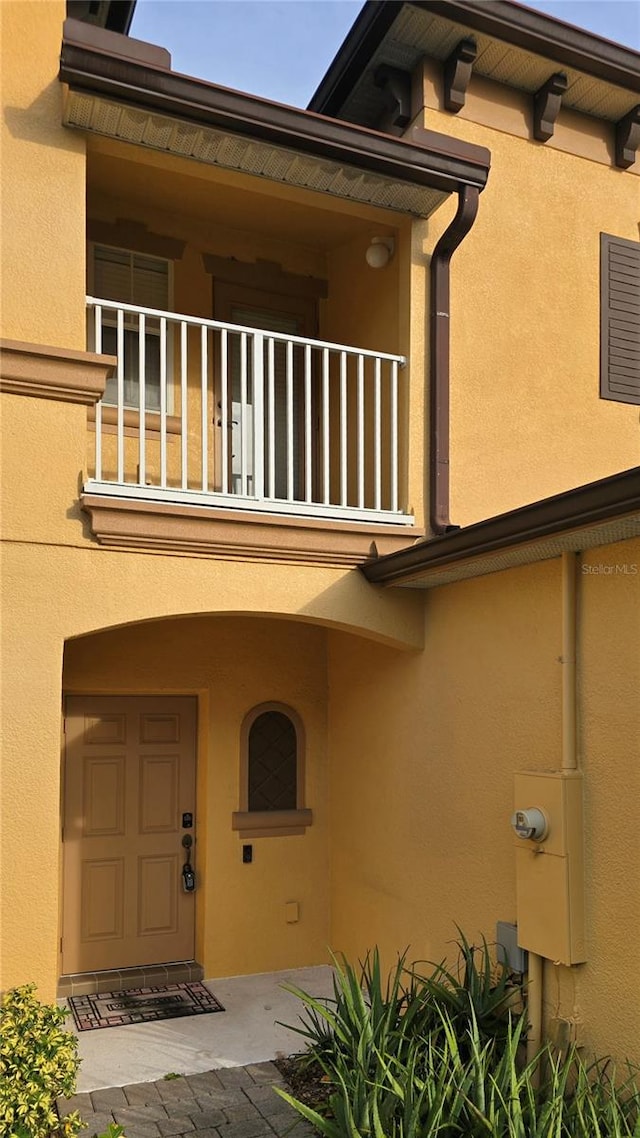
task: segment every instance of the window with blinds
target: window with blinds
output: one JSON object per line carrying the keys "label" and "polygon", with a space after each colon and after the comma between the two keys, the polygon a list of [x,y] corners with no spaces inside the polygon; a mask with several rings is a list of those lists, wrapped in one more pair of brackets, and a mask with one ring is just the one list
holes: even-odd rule
{"label": "window with blinds", "polygon": [[[163,259],[105,246],[94,246],[93,265],[93,291],[96,298],[135,305],[141,308],[169,311],[169,262]],[[139,316],[127,311],[124,315],[124,403],[126,407],[138,408],[140,399],[139,370],[140,348]],[[145,367],[145,405],[147,410],[156,411],[160,409],[160,325],[157,319],[146,317],[144,341]],[[112,308],[104,307],[102,319],[102,352],[107,354],[117,355],[117,304]],[[107,383],[103,403],[118,404],[118,383],[115,375]],[[171,354],[167,351],[167,364]]]}
{"label": "window with blinds", "polygon": [[640,243],[601,233],[601,266],[600,289],[601,324],[601,371],[600,394],[602,398],[636,405],[640,404]]}

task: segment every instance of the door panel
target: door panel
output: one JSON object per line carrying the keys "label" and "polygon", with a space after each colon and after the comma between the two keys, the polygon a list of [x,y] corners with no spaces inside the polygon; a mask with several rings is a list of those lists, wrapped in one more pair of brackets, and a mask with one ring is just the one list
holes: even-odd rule
{"label": "door panel", "polygon": [[195,813],[196,701],[185,697],[70,697],[67,701],[63,850],[64,860],[63,949],[62,969],[65,974],[194,959],[194,895],[182,892],[181,875],[184,853],[181,845],[183,812]]}
{"label": "door panel", "polygon": [[181,865],[176,856],[170,855],[162,857],[142,857],[139,862],[138,917],[138,936],[162,934],[172,935],[178,932],[177,889],[179,882]]}
{"label": "door panel", "polygon": [[124,858],[115,859],[84,859],[81,869],[81,938],[86,943],[99,942],[107,939],[119,940],[123,937],[124,923]]}
{"label": "door panel", "polygon": [[125,765],[123,755],[102,758],[86,757],[83,766],[83,818],[83,830],[85,837],[112,836],[124,836],[125,796]]}
{"label": "door panel", "polygon": [[[272,411],[274,438],[270,440],[268,426],[268,390],[269,354],[266,343],[263,364],[265,379],[264,403],[265,419],[263,424],[254,424],[253,406],[254,401],[250,352],[247,353],[247,413],[243,417],[240,399],[241,347],[239,336],[229,335],[228,404],[231,414],[229,445],[229,483],[233,493],[241,493],[241,457],[243,442],[247,467],[247,493],[253,493],[253,454],[255,433],[262,431],[265,459],[264,482],[267,497],[286,499],[288,495],[288,468],[290,459],[293,470],[293,498],[301,500],[304,496],[302,482],[304,458],[304,390],[303,385],[304,349],[298,345],[289,357],[285,343],[275,341],[273,348],[274,405]],[[315,336],[317,332],[317,315],[315,302],[306,298],[273,294],[252,288],[215,282],[214,289],[216,318],[241,326],[305,337]],[[288,422],[287,395],[287,378],[288,360],[292,369],[292,422]],[[269,454],[273,449],[273,483],[270,478]],[[315,391],[312,389],[312,417],[315,418]],[[291,444],[292,454],[287,453]]]}

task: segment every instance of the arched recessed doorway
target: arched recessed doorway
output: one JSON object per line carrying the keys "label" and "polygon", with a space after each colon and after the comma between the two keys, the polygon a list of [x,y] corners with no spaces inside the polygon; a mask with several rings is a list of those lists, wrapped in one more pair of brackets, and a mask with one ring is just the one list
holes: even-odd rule
{"label": "arched recessed doorway", "polygon": [[[209,976],[262,972],[325,962],[329,937],[327,719],[327,628],[296,620],[227,615],[180,617],[105,630],[66,642],[63,675],[66,721],[63,785],[63,906],[61,976],[92,974],[98,986],[103,972],[121,973],[123,986],[152,967],[195,962]],[[286,707],[304,732],[305,758],[295,809],[260,810],[252,819],[243,798],[243,725],[251,709],[264,705]],[[186,893],[183,868],[187,852],[193,865],[195,890]],[[188,852],[182,845],[185,836],[193,841]]]}

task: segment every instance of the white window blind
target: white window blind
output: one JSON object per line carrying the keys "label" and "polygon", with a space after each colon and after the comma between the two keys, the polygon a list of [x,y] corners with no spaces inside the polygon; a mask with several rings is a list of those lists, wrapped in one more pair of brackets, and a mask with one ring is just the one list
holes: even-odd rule
{"label": "white window blind", "polygon": [[[107,246],[95,246],[93,291],[97,298],[165,311],[169,310],[169,261]],[[139,321],[136,314],[124,313],[124,404],[136,409],[139,405]],[[145,329],[145,403],[147,410],[158,410],[160,406],[160,322],[147,317]],[[103,312],[102,349],[105,353],[117,355],[116,310],[105,308]],[[113,376],[107,384],[103,401],[108,404],[117,404],[117,379]],[[167,351],[167,360],[172,354]],[[168,396],[167,405],[171,402]]]}
{"label": "white window blind", "polygon": [[169,306],[169,265],[167,261],[158,258],[146,256],[129,251],[100,246],[96,246],[94,253],[94,293],[97,297],[166,311]]}

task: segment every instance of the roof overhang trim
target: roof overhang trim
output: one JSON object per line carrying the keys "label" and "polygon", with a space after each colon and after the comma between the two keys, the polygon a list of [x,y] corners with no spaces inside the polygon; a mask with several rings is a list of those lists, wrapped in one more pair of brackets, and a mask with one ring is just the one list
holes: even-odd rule
{"label": "roof overhang trim", "polygon": [[[532,93],[559,68],[568,75],[568,87],[563,95],[562,106],[616,122],[636,105],[640,91],[639,53],[508,0],[404,0],[367,0],[308,105],[312,111],[363,121],[362,88],[365,84],[367,105],[371,97],[372,72],[382,62],[411,69],[423,54],[444,60],[459,38],[471,36],[479,43],[473,72]],[[430,31],[426,43],[417,32],[424,23],[420,15],[436,23],[449,25],[453,37],[442,56],[439,50],[440,32],[433,40]],[[489,44],[502,45],[502,55],[487,49]]]}
{"label": "roof overhang trim", "polygon": [[490,159],[489,151],[431,131],[423,131],[418,139],[407,142],[373,131],[227,89],[111,53],[64,38],[59,78],[69,86],[63,117],[64,124],[218,165],[415,215],[428,216],[448,194],[468,184],[483,189],[487,179]]}
{"label": "roof overhang trim", "polygon": [[556,557],[566,551],[577,551],[640,537],[640,466],[605,479],[530,504],[438,537],[427,539],[411,547],[366,563],[361,568],[370,582],[426,589]]}
{"label": "roof overhang trim", "polygon": [[638,52],[518,3],[514,0],[494,0],[488,5],[485,0],[409,0],[414,6],[430,10],[532,52],[624,88],[640,93],[640,75],[638,69]]}

